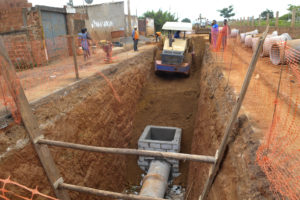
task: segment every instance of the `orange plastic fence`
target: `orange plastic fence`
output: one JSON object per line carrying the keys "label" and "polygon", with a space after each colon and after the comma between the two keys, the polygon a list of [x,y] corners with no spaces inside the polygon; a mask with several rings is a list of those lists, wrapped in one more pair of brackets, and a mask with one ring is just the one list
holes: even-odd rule
{"label": "orange plastic fence", "polygon": [[[39,196],[45,198],[43,199],[55,200],[59,200],[57,199],[46,195],[39,192],[37,187],[34,189],[29,188],[14,181],[10,180],[10,177],[6,179],[0,179],[0,184],[1,182],[2,186],[0,189],[0,199],[5,200],[12,200],[18,198],[18,199],[27,200],[31,200],[35,199]],[[15,186],[22,190],[22,191],[24,190],[30,193],[32,193],[26,197],[18,194],[6,188],[10,186]],[[6,197],[9,196],[11,197]]]}
{"label": "orange plastic fence", "polygon": [[[270,184],[270,188],[276,198],[281,199],[299,200],[300,196],[300,94],[300,51],[292,48],[284,40],[277,43],[281,51],[279,56],[284,64],[276,66],[271,63],[270,58],[266,57],[260,58],[257,65],[243,105],[253,119],[259,124],[259,128],[263,129],[263,135],[257,140],[262,140],[261,144],[256,153],[256,157],[257,163],[265,174]],[[211,45],[211,49],[219,60],[222,60],[222,67],[231,85],[235,87],[236,91],[240,91],[244,77],[245,77],[252,55],[252,50],[248,48],[240,42],[239,38],[229,38],[227,48],[220,48],[223,35],[219,34],[217,45]],[[272,45],[275,43],[265,43],[265,46]]]}

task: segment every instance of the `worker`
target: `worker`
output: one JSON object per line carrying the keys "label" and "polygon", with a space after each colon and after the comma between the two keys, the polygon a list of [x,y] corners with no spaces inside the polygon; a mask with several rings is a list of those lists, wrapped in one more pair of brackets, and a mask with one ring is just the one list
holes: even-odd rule
{"label": "worker", "polygon": [[219,33],[219,27],[216,21],[217,20],[213,20],[211,30],[211,42],[213,49],[216,49],[217,41]]}
{"label": "worker", "polygon": [[84,60],[88,60],[87,59],[90,55],[89,45],[88,40],[91,40],[91,38],[88,33],[86,28],[84,28],[80,31],[82,32],[78,34],[79,36],[79,37],[81,44],[82,49],[84,53]]}
{"label": "worker", "polygon": [[174,35],[174,38],[180,38],[180,31],[176,31]]}
{"label": "worker", "polygon": [[221,29],[222,43],[223,50],[225,50],[227,43],[227,38],[229,33],[230,35],[230,27],[228,25],[228,21],[225,19],[223,23],[224,25],[222,31]]}
{"label": "worker", "polygon": [[155,34],[156,38],[156,42],[160,41],[161,39],[161,32],[156,32]]}
{"label": "worker", "polygon": [[134,44],[134,51],[138,51],[138,46],[139,34],[137,28],[138,27],[134,27],[134,29],[132,33],[132,36]]}

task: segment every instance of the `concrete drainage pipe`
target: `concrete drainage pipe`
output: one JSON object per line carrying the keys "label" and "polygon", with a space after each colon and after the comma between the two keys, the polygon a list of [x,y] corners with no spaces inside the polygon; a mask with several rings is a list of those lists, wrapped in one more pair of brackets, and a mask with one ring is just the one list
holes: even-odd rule
{"label": "concrete drainage pipe", "polygon": [[236,38],[238,36],[239,32],[239,30],[237,29],[232,29],[231,32],[231,36],[232,38]]}
{"label": "concrete drainage pipe", "polygon": [[244,43],[247,35],[254,35],[258,34],[258,30],[254,30],[254,31],[247,32],[245,33],[241,33],[240,35],[241,41],[240,39],[241,43]]}
{"label": "concrete drainage pipe", "polygon": [[300,39],[296,39],[298,40],[291,40],[287,41],[286,45],[286,49],[284,52],[285,46],[283,43],[276,43],[271,46],[270,53],[270,58],[271,62],[275,65],[284,64],[288,61],[290,63],[299,63],[300,61]]}
{"label": "concrete drainage pipe", "polygon": [[252,46],[252,37],[253,39],[252,35],[247,35],[245,38],[245,46],[251,48]]}
{"label": "concrete drainage pipe", "polygon": [[168,180],[170,173],[171,168],[170,164],[165,161],[155,160],[153,160],[150,165],[150,167],[147,174],[144,178],[142,188],[140,192],[140,196],[145,196],[159,198],[164,198],[165,193],[167,189],[168,184]]}
{"label": "concrete drainage pipe", "polygon": [[276,43],[282,43],[287,40],[291,40],[292,38],[288,35],[290,34],[285,33],[279,36],[272,37],[272,36],[266,38],[263,46],[263,50],[261,54],[261,56],[269,56],[270,54],[270,50],[272,45]]}

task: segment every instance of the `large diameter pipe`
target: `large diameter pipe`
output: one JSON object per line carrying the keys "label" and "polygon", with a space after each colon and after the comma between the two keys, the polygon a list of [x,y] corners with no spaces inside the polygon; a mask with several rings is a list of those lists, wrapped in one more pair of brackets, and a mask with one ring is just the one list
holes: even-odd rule
{"label": "large diameter pipe", "polygon": [[240,35],[240,39],[241,43],[245,43],[246,36],[249,35],[257,35],[258,34],[258,30],[254,30],[254,31],[247,32],[245,33],[241,33]]}
{"label": "large diameter pipe", "polygon": [[300,39],[296,39],[298,40],[289,40],[286,42],[286,46],[284,43],[276,43],[271,46],[270,55],[270,59],[271,61],[274,65],[285,64],[286,62],[291,63],[299,63],[300,61]]}
{"label": "large diameter pipe", "polygon": [[245,39],[245,46],[251,48],[252,46],[252,37],[253,39],[252,35],[247,35]]}
{"label": "large diameter pipe", "polygon": [[239,32],[239,30],[237,29],[232,29],[231,32],[230,36],[234,38],[236,38],[238,36]]}
{"label": "large diameter pipe", "polygon": [[286,40],[290,40],[292,39],[289,35],[288,33],[285,33],[279,36],[272,36],[272,35],[266,38],[263,46],[263,50],[261,54],[261,56],[267,56],[267,58],[270,54],[270,51],[273,44],[278,43],[282,43],[286,41]]}
{"label": "large diameter pipe", "polygon": [[140,195],[145,196],[157,198],[163,198],[165,195],[167,188],[168,184],[168,180],[170,173],[171,168],[170,164],[165,161],[157,160],[153,160],[150,165],[147,175],[144,177],[143,182],[142,188],[140,192]]}

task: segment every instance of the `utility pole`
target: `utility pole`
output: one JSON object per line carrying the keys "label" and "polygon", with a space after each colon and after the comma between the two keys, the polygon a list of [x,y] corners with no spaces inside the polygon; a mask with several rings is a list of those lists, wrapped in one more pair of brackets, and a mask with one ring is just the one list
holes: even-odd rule
{"label": "utility pole", "polygon": [[128,29],[129,29],[128,31],[129,35],[132,30],[131,21],[131,17],[130,4],[130,0],[128,0]]}

